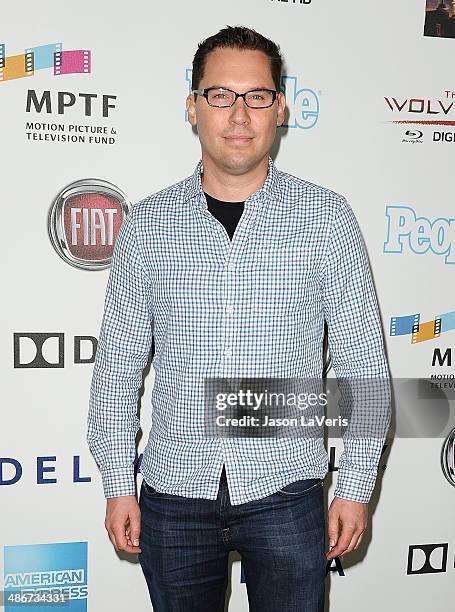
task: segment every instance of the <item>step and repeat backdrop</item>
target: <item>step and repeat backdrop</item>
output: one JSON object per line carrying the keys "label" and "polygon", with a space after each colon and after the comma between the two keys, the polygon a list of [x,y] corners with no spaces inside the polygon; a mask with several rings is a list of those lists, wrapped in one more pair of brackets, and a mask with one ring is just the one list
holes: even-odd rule
{"label": "step and repeat backdrop", "polygon": [[[393,422],[380,463],[376,488],[370,504],[370,524],[358,551],[327,563],[327,610],[337,612],[399,610],[405,605],[416,612],[445,611],[453,605],[455,571],[454,372],[455,360],[455,215],[453,187],[455,152],[455,80],[446,66],[455,53],[455,2],[413,0],[372,2],[307,0],[251,0],[136,3],[80,2],[73,6],[51,0],[43,4],[28,1],[2,6],[0,35],[0,113],[3,289],[1,338],[2,404],[0,427],[0,583],[7,612],[23,609],[18,593],[27,589],[58,589],[69,595],[68,603],[41,604],[40,610],[150,610],[148,591],[137,558],[115,552],[104,528],[105,504],[100,475],[85,440],[90,384],[113,246],[123,219],[138,200],[191,174],[200,156],[200,145],[185,115],[185,99],[190,89],[192,59],[199,41],[227,25],[247,25],[278,42],[286,60],[282,84],[287,100],[287,123],[281,128],[272,154],[279,168],[345,195],[354,210],[366,242],[378,294],[393,385]],[[233,553],[230,565],[230,585],[226,611],[247,612],[248,604],[240,557]],[[138,442],[138,462],[148,437],[153,367],[146,369],[141,398],[142,435]],[[330,469],[325,480],[327,504],[332,500],[342,442],[327,438]]]}

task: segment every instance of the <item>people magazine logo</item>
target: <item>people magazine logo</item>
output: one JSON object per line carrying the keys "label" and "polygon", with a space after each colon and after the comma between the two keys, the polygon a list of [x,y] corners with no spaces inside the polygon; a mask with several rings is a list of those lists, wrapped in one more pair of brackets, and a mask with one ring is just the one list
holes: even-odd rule
{"label": "people magazine logo", "polygon": [[16,612],[33,607],[43,610],[52,610],[56,612],[86,612],[87,608],[88,589],[87,576],[87,558],[88,542],[64,542],[63,543],[12,545],[4,546],[4,569],[3,604],[6,612]]}
{"label": "people magazine logo", "polygon": [[[10,95],[13,103],[26,110],[25,137],[27,142],[45,142],[67,144],[113,145],[117,143],[117,127],[108,123],[116,106],[117,95],[103,92],[71,91],[68,86],[75,83],[79,85],[82,77],[92,78],[92,54],[90,49],[63,49],[63,43],[59,42],[27,47],[20,53],[8,52],[6,43],[0,43],[0,83],[6,84],[10,81],[24,79],[25,87],[6,88],[2,95]],[[46,89],[38,89],[40,81],[37,77],[41,74],[50,74],[59,80],[64,78],[65,88],[57,91]],[[38,87],[28,87],[31,82]]]}
{"label": "people magazine logo", "polygon": [[86,270],[99,270],[109,267],[112,259],[115,241],[123,221],[127,214],[130,206],[125,194],[117,187],[111,183],[100,179],[89,178],[76,181],[63,188],[57,195],[48,213],[48,231],[51,243],[58,255],[67,263],[74,267]]}
{"label": "people magazine logo", "polygon": [[[281,76],[281,89],[286,97],[286,118],[281,128],[288,128],[311,129],[318,123],[320,110],[320,97],[321,93],[309,88],[301,86],[299,78],[295,76]],[[185,71],[185,78],[187,85],[187,93],[190,94],[192,85],[192,69],[188,68]],[[188,120],[187,110],[185,112],[185,121]]]}
{"label": "people magazine logo", "polygon": [[396,256],[404,254],[426,255],[439,257],[443,263],[450,265],[455,264],[455,218],[447,217],[428,217],[419,215],[411,206],[397,205],[388,205],[385,209],[385,215],[387,219],[387,235],[382,250],[386,254],[392,254]]}

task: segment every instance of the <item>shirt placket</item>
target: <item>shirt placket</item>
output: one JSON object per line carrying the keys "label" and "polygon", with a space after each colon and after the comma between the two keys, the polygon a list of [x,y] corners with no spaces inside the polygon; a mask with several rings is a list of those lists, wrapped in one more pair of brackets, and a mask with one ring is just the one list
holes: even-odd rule
{"label": "shirt placket", "polygon": [[219,235],[225,256],[224,264],[223,305],[223,312],[221,329],[218,348],[221,367],[220,376],[236,376],[235,366],[236,325],[237,292],[239,286],[243,281],[241,276],[244,272],[244,255],[247,245],[248,238],[255,224],[259,207],[261,202],[260,195],[256,193],[246,199],[243,212],[231,240],[223,224],[211,214],[205,206],[203,212],[210,220]]}
{"label": "shirt placket", "polygon": [[[231,240],[223,224],[209,212],[202,199],[203,211],[210,220],[220,239],[224,255],[222,306],[223,312],[217,345],[217,363],[219,367],[219,377],[225,379],[228,386],[228,379],[238,376],[238,367],[236,350],[238,311],[239,304],[238,293],[246,279],[241,276],[246,274],[246,264],[244,259],[250,237],[257,220],[259,208],[262,202],[260,194],[256,193],[246,199],[243,212]],[[224,464],[228,464],[234,460],[229,439],[219,439]],[[231,388],[225,390],[230,392]]]}

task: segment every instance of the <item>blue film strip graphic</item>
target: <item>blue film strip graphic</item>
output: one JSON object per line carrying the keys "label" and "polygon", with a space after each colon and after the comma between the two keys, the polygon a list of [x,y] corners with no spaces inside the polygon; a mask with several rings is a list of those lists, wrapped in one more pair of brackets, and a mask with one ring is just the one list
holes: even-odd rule
{"label": "blue film strip graphic", "polygon": [[398,317],[391,317],[390,322],[390,336],[411,335],[412,343],[416,342],[420,331],[424,336],[420,339],[426,339],[437,338],[442,333],[455,329],[455,310],[442,314],[438,314],[431,321],[422,322],[420,313],[416,313]]}
{"label": "blue film strip graphic", "polygon": [[54,54],[62,51],[62,43],[53,43],[55,44],[50,44],[32,47],[27,48],[25,51],[26,55],[32,54],[34,63],[34,70],[37,70],[49,68],[54,68]]}
{"label": "blue film strip graphic", "polygon": [[417,313],[415,314],[399,317],[391,317],[390,326],[390,336],[407,335],[412,334],[415,329],[416,325],[418,326],[420,322],[420,314]]}

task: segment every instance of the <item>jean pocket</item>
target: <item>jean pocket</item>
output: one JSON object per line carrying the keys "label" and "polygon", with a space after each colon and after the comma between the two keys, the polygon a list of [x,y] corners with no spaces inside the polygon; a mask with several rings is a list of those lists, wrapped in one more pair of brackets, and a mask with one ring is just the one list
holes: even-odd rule
{"label": "jean pocket", "polygon": [[144,478],[141,484],[143,490],[146,494],[148,496],[154,496],[159,494],[159,492],[146,482]]}
{"label": "jean pocket", "polygon": [[323,480],[319,478],[312,478],[308,479],[304,479],[295,481],[286,485],[282,488],[277,491],[277,494],[282,496],[291,498],[304,496],[322,487],[323,483]]}

